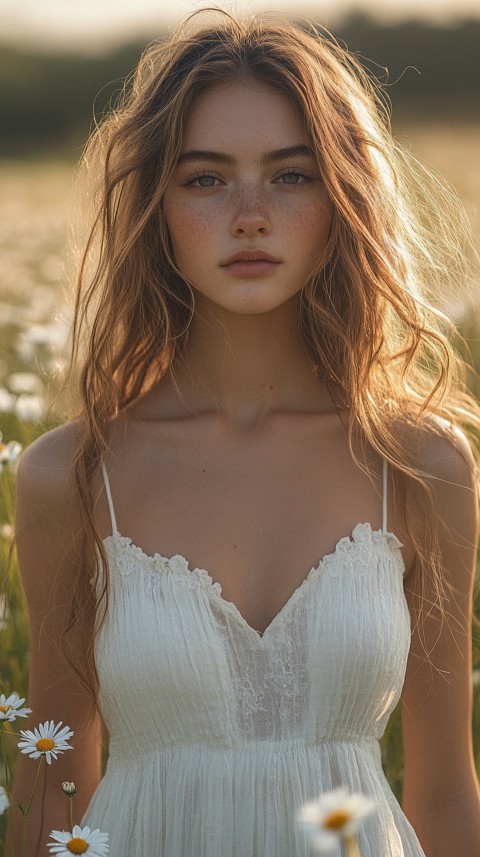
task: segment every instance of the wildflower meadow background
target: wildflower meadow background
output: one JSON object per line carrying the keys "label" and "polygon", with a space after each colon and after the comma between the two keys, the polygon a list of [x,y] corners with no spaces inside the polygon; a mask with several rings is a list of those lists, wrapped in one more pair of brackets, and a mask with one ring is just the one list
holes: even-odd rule
{"label": "wildflower meadow background", "polygon": [[[73,197],[72,190],[75,163],[86,135],[82,136],[56,150],[43,149],[41,156],[26,147],[20,158],[0,145],[0,361],[0,560],[0,576],[6,566],[14,520],[15,473],[16,441],[25,449],[37,436],[60,422],[60,416],[46,415],[46,405],[57,387],[56,378],[65,366],[67,338],[72,311],[72,266],[68,249],[68,224]],[[450,122],[442,113],[426,116],[417,111],[405,116],[394,127],[394,134],[430,166],[441,172],[460,194],[473,226],[478,250],[480,246],[478,211],[480,207],[480,164],[478,158],[479,120],[467,115]],[[0,693],[7,697],[14,692],[28,700],[29,649],[27,612],[16,561],[14,557],[6,593],[0,590]],[[480,372],[480,280],[474,280],[461,295],[438,295],[441,308],[456,320],[461,335],[467,340],[475,368]],[[399,706],[390,719],[381,743],[384,771],[398,800],[402,800],[403,755]],[[480,626],[473,622],[473,729],[476,769],[480,777]],[[476,622],[480,622],[480,578],[477,570],[474,607]],[[0,815],[0,850],[3,854],[6,813]],[[8,742],[9,757],[13,768],[18,751],[15,741]],[[5,786],[3,768],[0,764],[0,786]],[[49,116],[49,106],[44,106],[42,115]],[[103,760],[104,768],[109,754],[107,749]],[[480,389],[473,387],[473,393],[480,396]]]}
{"label": "wildflower meadow background", "polygon": [[[56,424],[58,419],[44,417],[49,387],[55,392],[55,374],[64,366],[71,305],[71,284],[68,277],[67,222],[74,163],[66,161],[41,161],[36,163],[0,164],[0,180],[3,190],[0,200],[0,249],[2,260],[2,279],[0,283],[0,426],[4,445],[16,440],[25,448],[36,437]],[[14,691],[28,700],[29,649],[28,644],[28,617],[15,560],[11,570],[7,597],[0,600],[0,692],[7,696]],[[445,133],[443,147],[438,147],[438,134],[434,127],[406,129],[414,149],[454,178],[472,216],[480,198],[480,169],[475,160],[474,136],[467,130],[456,139],[456,132]],[[5,569],[13,525],[15,470],[0,446],[0,565]],[[385,773],[397,798],[401,799],[403,759],[399,706],[390,719],[381,743]],[[457,302],[446,302],[448,310],[457,317],[460,331],[469,344],[476,368],[480,369],[480,325],[476,303],[468,296],[458,296]],[[473,627],[474,702],[472,723],[477,771],[480,777],[480,629]],[[480,578],[477,573],[475,612],[480,621]],[[4,835],[6,814],[0,816],[0,853]],[[451,152],[457,144],[463,151],[462,157],[451,159]],[[0,785],[5,783],[0,768]],[[16,746],[10,741],[10,751]]]}

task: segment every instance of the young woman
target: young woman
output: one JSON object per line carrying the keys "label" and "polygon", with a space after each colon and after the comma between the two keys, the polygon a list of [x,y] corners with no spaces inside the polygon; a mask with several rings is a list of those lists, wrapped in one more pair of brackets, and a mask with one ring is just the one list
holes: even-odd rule
{"label": "young woman", "polygon": [[[17,548],[32,628],[29,702],[36,720],[60,719],[75,731],[74,752],[61,756],[45,782],[43,842],[66,814],[60,781],[75,780],[81,822],[108,833],[114,857],[307,857],[310,845],[294,818],[300,805],[339,785],[370,795],[377,806],[358,834],[362,857],[477,857],[480,852],[480,796],[472,757],[470,624],[478,526],[477,455],[473,430],[480,426],[480,408],[466,390],[464,365],[444,332],[449,320],[427,300],[459,272],[454,209],[435,208],[449,201],[428,174],[420,172],[393,141],[381,100],[355,62],[330,39],[283,22],[239,21],[220,11],[215,21],[190,20],[172,39],[149,47],[123,104],[102,122],[86,152],[101,157],[103,180],[97,216],[81,269],[73,335],[73,367],[80,365],[80,406],[65,423],[28,447],[18,469]],[[400,698],[405,756],[403,810],[383,774],[379,741]],[[21,796],[30,788],[28,760],[19,759],[14,790]],[[101,721],[110,735],[107,771],[101,780]],[[40,817],[31,823],[32,851],[39,835]]]}

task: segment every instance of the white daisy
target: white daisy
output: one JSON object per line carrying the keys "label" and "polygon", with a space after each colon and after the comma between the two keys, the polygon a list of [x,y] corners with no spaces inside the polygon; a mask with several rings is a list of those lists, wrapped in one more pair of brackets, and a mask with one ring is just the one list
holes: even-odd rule
{"label": "white daisy", "polygon": [[0,538],[8,540],[12,538],[14,530],[10,523],[4,523],[0,525]]}
{"label": "white daisy", "polygon": [[82,854],[86,853],[89,857],[103,857],[108,854],[109,849],[108,842],[108,834],[102,833],[97,829],[91,831],[89,826],[82,828],[78,825],[74,825],[72,832],[52,830],[49,837],[57,841],[54,843],[46,843],[51,853],[63,857],[71,857],[72,854]]}
{"label": "white daisy", "polygon": [[357,831],[360,821],[374,810],[375,802],[361,793],[349,793],[343,786],[321,795],[316,800],[307,803],[301,807],[296,816],[296,821],[304,826],[314,848],[321,851],[334,850],[343,839],[352,837]]}
{"label": "white daisy", "polygon": [[11,394],[9,391],[2,386],[0,389],[0,411],[4,413],[9,413],[13,411],[14,405],[16,401],[16,396]]}
{"label": "white daisy", "polygon": [[12,440],[5,444],[0,440],[0,473],[4,465],[8,465],[9,469],[14,469],[17,464],[23,448],[21,444],[18,441]]}
{"label": "white daisy", "polygon": [[18,371],[11,373],[7,379],[7,385],[11,392],[18,395],[22,393],[38,394],[43,391],[43,385],[39,377],[35,373]]}
{"label": "white daisy", "polygon": [[30,708],[20,708],[25,701],[25,698],[19,698],[18,694],[14,691],[7,699],[4,694],[0,694],[0,720],[6,720],[12,722],[18,717],[27,717],[32,711]]}
{"label": "white daisy", "polygon": [[6,792],[4,788],[5,787],[0,786],[0,815],[8,808],[9,804],[9,800]]}
{"label": "white daisy", "polygon": [[17,398],[13,409],[16,416],[21,420],[27,422],[38,422],[43,415],[44,405],[40,397],[36,394],[22,393]]}
{"label": "white daisy", "polygon": [[57,753],[61,753],[67,749],[73,749],[66,741],[75,733],[69,729],[68,725],[59,731],[62,721],[58,725],[54,725],[54,720],[41,724],[33,730],[21,730],[21,734],[26,740],[17,743],[22,753],[28,754],[31,758],[36,759],[45,754],[47,763],[51,765],[51,758],[57,759]]}

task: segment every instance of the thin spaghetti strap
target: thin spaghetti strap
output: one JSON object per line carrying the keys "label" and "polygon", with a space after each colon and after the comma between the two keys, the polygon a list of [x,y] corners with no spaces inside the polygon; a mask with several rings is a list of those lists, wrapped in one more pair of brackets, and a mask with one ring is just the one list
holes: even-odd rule
{"label": "thin spaghetti strap", "polygon": [[388,463],[384,457],[383,462],[383,523],[382,528],[385,533],[387,530],[387,485]]}
{"label": "thin spaghetti strap", "polygon": [[109,480],[107,472],[104,461],[102,459],[102,468],[105,487],[107,496],[111,519],[113,533],[116,534],[118,533],[111,492]]}

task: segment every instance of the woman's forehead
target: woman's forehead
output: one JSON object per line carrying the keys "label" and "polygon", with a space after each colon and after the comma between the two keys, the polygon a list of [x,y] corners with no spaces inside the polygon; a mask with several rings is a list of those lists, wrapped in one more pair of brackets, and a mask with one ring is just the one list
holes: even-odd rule
{"label": "woman's forehead", "polygon": [[186,120],[184,132],[184,149],[190,148],[212,150],[222,150],[225,145],[239,149],[244,148],[245,144],[256,150],[269,150],[308,144],[305,125],[290,98],[274,86],[260,82],[241,81],[228,84],[211,86],[201,92],[192,106]]}

